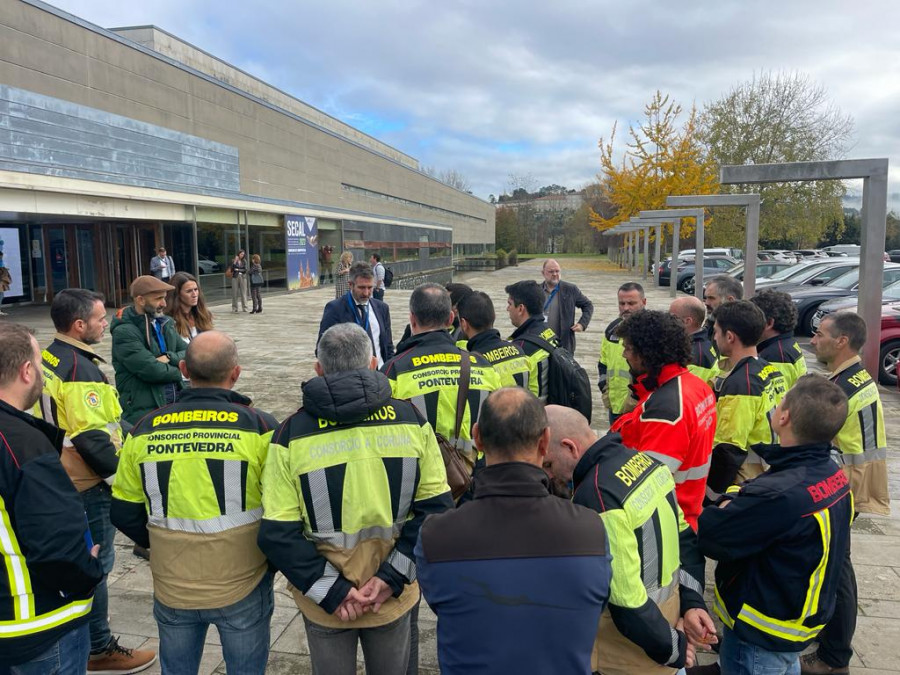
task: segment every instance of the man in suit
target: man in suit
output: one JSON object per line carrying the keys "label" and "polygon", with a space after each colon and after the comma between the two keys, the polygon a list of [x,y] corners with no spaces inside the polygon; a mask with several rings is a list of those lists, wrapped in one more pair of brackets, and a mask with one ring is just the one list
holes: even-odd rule
{"label": "man in suit", "polygon": [[[586,330],[593,314],[593,304],[580,290],[575,284],[562,281],[560,277],[561,271],[559,263],[555,260],[549,259],[544,262],[542,269],[544,298],[544,313],[550,326],[558,337],[559,345],[574,354],[575,350],[575,333]],[[575,322],[575,308],[581,309],[581,317]]]}
{"label": "man in suit", "polygon": [[151,259],[150,268],[151,274],[157,278],[167,282],[175,273],[175,268],[174,263],[171,257],[167,255],[165,247],[160,247],[157,251],[157,255]]}
{"label": "man in suit", "polygon": [[392,341],[390,312],[387,304],[373,297],[375,281],[373,268],[368,263],[357,262],[349,269],[349,291],[342,296],[326,304],[320,324],[319,339],[328,328],[339,323],[355,322],[367,332],[372,340],[379,368],[394,355],[394,346]]}

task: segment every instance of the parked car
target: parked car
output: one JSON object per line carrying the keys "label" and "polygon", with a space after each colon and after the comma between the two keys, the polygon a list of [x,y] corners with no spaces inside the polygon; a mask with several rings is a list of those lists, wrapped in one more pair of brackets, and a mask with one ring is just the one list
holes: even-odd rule
{"label": "parked car", "polygon": [[217,273],[221,271],[221,266],[215,261],[209,259],[201,254],[198,258],[198,266],[200,275],[207,274]]}
{"label": "parked car", "polygon": [[798,257],[798,260],[806,260],[827,259],[829,256],[825,251],[816,249],[803,249],[791,251]]}
{"label": "parked car", "polygon": [[900,249],[896,249],[894,250],[888,251],[888,255],[891,261],[891,262],[900,263]]}
{"label": "parked car", "polygon": [[895,387],[899,385],[898,376],[898,364],[900,364],[900,303],[892,303],[884,307],[882,313],[878,375],[878,379],[882,384]]}
{"label": "parked car", "polygon": [[[676,288],[688,294],[694,294],[695,259],[691,258],[679,260],[677,268]],[[703,263],[704,277],[708,277],[726,272],[737,264],[737,260],[729,256],[719,255],[704,255]],[[668,286],[671,275],[671,261],[668,265],[664,265],[660,272],[660,286]]]}
{"label": "parked car", "polygon": [[[829,300],[839,298],[854,297],[858,296],[860,271],[858,267],[832,280],[828,283],[819,285],[803,285],[792,288],[782,288],[781,290],[790,294],[797,309],[798,316],[797,325],[795,332],[802,335],[811,335],[814,331],[814,317],[820,305]],[[888,263],[883,272],[883,287],[888,286],[900,280],[900,265]]]}
{"label": "parked car", "polygon": [[[704,257],[711,256],[729,256],[739,260],[743,260],[743,250],[738,248],[720,247],[715,247],[711,248],[704,248]],[[679,252],[679,259],[690,258],[696,258],[696,249],[686,249]]]}
{"label": "parked car", "polygon": [[[813,317],[812,326],[815,330],[823,318],[827,315],[834,312],[845,311],[857,312],[858,308],[858,295],[833,299],[821,304]],[[897,281],[885,287],[882,292],[882,305],[888,305],[900,301],[900,281]]]}
{"label": "parked car", "polygon": [[845,254],[851,257],[855,256],[858,257],[861,252],[861,246],[856,244],[839,244],[826,247],[823,250],[830,255],[831,253]]}
{"label": "parked car", "polygon": [[[796,265],[796,262],[773,261],[768,260],[766,261],[757,261],[756,270],[756,275],[757,279],[764,277],[769,277],[779,271],[787,267],[792,267]],[[725,272],[743,282],[745,263],[741,262]]]}
{"label": "parked car", "polygon": [[792,262],[797,262],[797,257],[791,251],[772,249],[766,249],[758,252],[758,255],[765,255],[769,259],[777,261]]}
{"label": "parked car", "polygon": [[793,286],[798,284],[815,285],[821,285],[849,271],[858,267],[860,263],[859,259],[853,258],[843,258],[839,259],[829,259],[821,261],[799,263],[792,267],[784,269],[765,279],[757,279],[756,289],[772,288],[783,291],[782,287]]}

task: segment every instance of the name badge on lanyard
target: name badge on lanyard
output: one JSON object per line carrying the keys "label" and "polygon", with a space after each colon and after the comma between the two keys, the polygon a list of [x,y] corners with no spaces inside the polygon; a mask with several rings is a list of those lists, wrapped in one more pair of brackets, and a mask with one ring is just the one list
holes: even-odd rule
{"label": "name badge on lanyard", "polygon": [[559,289],[558,285],[551,293],[544,305],[543,310],[545,313],[553,300]]}

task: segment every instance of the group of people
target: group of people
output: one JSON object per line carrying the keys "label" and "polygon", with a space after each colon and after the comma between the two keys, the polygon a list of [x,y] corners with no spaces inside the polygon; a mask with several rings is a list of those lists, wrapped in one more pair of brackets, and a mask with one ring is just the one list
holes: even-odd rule
{"label": "group of people", "polygon": [[[275,570],[283,573],[304,620],[313,673],[354,674],[360,644],[368,673],[415,673],[418,665],[418,613],[422,595],[436,614],[441,672],[672,673],[695,666],[696,650],[720,644],[717,669],[726,674],[801,673],[800,652],[815,639],[820,648],[802,662],[803,673],[846,673],[856,609],[849,526],[858,511],[886,512],[885,424],[877,388],[859,362],[867,327],[855,313],[827,316],[812,342],[831,377],[809,376],[792,332],[797,312],[786,294],[764,292],[747,301],[730,277],[714,277],[706,287],[706,302],[680,297],[665,311],[648,309],[641,285],[627,282],[618,289],[619,315],[603,333],[598,382],[613,426],[601,437],[578,410],[546,402],[554,349],[570,349],[591,320],[593,305],[550,259],[542,267],[543,282],[524,280],[506,286],[506,310],[515,331],[501,338],[492,297],[462,284],[421,284],[410,294],[407,332],[394,346],[389,305],[376,298],[377,272],[370,263],[350,264],[345,293],[326,304],[319,330],[314,377],[302,384],[302,407],[280,423],[234,389],[242,371],[235,342],[222,332],[203,329],[186,342],[164,311],[176,288],[155,276],[138,277],[131,286],[132,303],[111,324],[115,388],[105,379],[93,348],[107,328],[103,296],[76,288],[59,293],[50,310],[58,335],[43,351],[25,326],[0,323],[0,390],[2,547],[8,584],[1,584],[0,664],[15,673],[43,672],[34,664],[59,663],[58,672],[137,672],[155,661],[155,653],[121,648],[109,632],[105,580],[112,564],[113,527],[149,550],[163,673],[197,673],[209,624],[217,626],[228,672],[263,673],[268,656]],[[703,596],[706,558],[716,561],[714,612],[724,625],[719,634]]]}
{"label": "group of people", "polygon": [[260,254],[252,254],[248,265],[245,250],[241,249],[232,260],[226,271],[226,276],[231,277],[232,293],[232,313],[238,313],[238,303],[240,303],[242,312],[247,312],[247,303],[252,301],[252,309],[250,313],[262,313],[262,303],[261,290],[265,282]]}
{"label": "group of people", "polygon": [[[353,265],[353,253],[349,251],[343,251],[334,267],[333,276],[335,287],[335,300],[342,297],[349,291],[350,271]],[[373,272],[373,283],[372,296],[379,301],[384,301],[386,283],[385,279],[386,273],[386,267],[381,263],[382,258],[380,254],[376,252],[369,257],[369,264]]]}

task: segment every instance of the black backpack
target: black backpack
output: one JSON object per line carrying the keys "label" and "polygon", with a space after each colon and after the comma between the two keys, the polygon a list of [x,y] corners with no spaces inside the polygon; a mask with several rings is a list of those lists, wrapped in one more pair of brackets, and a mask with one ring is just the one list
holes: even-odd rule
{"label": "black backpack", "polygon": [[383,266],[384,268],[384,276],[383,280],[385,288],[389,288],[392,284],[394,277],[394,273],[390,267]]}
{"label": "black backpack", "polygon": [[535,335],[523,335],[520,339],[540,347],[549,353],[549,365],[547,403],[559,405],[572,408],[580,412],[590,423],[592,414],[592,392],[588,376],[585,370],[575,359],[571,352],[564,348],[554,346],[546,340]]}

